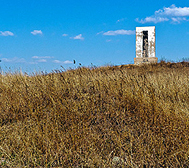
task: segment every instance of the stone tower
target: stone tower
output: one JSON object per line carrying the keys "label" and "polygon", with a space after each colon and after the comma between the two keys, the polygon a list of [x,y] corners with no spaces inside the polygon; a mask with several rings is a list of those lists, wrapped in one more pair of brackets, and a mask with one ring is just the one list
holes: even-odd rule
{"label": "stone tower", "polygon": [[157,63],[158,59],[156,56],[155,51],[155,26],[151,26],[153,27],[136,27],[136,58],[134,58],[134,62],[135,64],[146,63]]}

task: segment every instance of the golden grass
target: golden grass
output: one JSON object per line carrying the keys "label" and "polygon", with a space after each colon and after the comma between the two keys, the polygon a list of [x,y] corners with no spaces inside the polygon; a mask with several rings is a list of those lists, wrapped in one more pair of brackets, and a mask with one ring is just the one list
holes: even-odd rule
{"label": "golden grass", "polygon": [[[101,68],[87,68],[83,67],[75,70],[61,71],[56,71],[50,74],[36,74],[32,76],[28,76],[17,73],[9,73],[5,75],[0,75],[0,165],[7,167],[119,167],[189,167],[189,62],[169,63],[161,62],[157,64],[153,64],[138,66],[130,65],[99,67]],[[112,160],[115,155],[122,160],[118,163],[114,163]]]}

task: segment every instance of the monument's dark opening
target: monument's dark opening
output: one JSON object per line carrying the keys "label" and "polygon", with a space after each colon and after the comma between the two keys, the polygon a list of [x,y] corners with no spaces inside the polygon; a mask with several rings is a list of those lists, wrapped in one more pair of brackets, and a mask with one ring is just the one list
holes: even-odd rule
{"label": "monument's dark opening", "polygon": [[143,31],[143,57],[148,57],[148,31]]}

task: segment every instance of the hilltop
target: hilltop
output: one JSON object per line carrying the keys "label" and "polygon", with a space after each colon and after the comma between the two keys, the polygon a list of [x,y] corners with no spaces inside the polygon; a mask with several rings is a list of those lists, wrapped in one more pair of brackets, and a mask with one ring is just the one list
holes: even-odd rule
{"label": "hilltop", "polygon": [[48,74],[36,74],[32,76],[23,75],[19,73],[9,73],[0,76],[0,165],[7,167],[95,167],[189,167],[189,161],[189,71],[189,62],[184,62],[172,63],[161,61],[160,63],[150,64],[144,64],[140,66],[132,65],[110,66],[94,68],[94,67],[89,68],[85,67],[64,71],[58,70]]}

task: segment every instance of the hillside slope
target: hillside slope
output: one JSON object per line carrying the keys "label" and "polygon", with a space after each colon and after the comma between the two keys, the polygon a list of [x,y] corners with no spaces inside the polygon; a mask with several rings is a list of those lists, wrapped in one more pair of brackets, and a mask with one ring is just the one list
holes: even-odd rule
{"label": "hillside slope", "polygon": [[75,70],[61,71],[56,71],[50,74],[36,74],[32,76],[28,76],[16,73],[8,74],[4,76],[0,76],[0,164],[9,167],[112,167],[189,167],[189,62],[169,63],[161,62],[156,64],[152,64],[140,66],[129,65],[100,67],[98,68],[87,68],[83,67]]}

